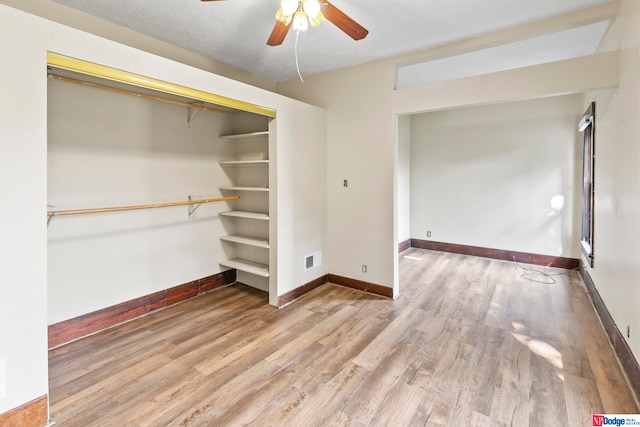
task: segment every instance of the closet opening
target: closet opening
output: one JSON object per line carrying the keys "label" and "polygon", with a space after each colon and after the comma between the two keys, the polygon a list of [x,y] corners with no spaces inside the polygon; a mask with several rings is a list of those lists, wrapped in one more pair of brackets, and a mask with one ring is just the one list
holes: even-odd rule
{"label": "closet opening", "polygon": [[49,52],[46,74],[48,81],[47,195],[48,243],[48,306],[49,348],[54,347],[219,287],[239,282],[267,292],[275,292],[270,261],[276,225],[269,214],[273,200],[269,187],[275,172],[270,163],[274,145],[275,110],[203,91],[56,54]]}

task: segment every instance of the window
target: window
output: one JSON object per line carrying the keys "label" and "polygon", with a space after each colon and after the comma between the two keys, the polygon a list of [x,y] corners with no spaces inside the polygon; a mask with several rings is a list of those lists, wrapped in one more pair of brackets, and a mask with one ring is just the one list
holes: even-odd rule
{"label": "window", "polygon": [[594,266],[594,178],[595,152],[595,103],[591,103],[579,123],[579,131],[583,133],[583,187],[582,210],[582,223],[581,244],[583,252],[589,261],[591,267]]}

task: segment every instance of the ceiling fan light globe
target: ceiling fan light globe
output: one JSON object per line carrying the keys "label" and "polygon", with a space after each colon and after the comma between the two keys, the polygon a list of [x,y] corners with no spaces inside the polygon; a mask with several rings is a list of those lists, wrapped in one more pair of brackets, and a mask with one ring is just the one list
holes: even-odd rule
{"label": "ceiling fan light globe", "polygon": [[310,21],[315,20],[317,17],[321,12],[321,8],[319,3],[318,0],[303,0],[303,9],[309,18]]}
{"label": "ceiling fan light globe", "polygon": [[288,25],[288,21],[289,23],[292,18],[292,14],[286,15],[284,12],[282,8],[279,8],[276,13],[275,18],[286,25]]}
{"label": "ceiling fan light globe", "polygon": [[281,3],[281,8],[283,12],[284,16],[293,15],[299,8],[299,3],[301,3],[297,0],[282,0]]}
{"label": "ceiling fan light globe", "polygon": [[301,31],[306,31],[308,28],[308,23],[309,23],[306,15],[303,11],[299,11],[295,13],[293,20],[293,26],[294,30]]}
{"label": "ceiling fan light globe", "polygon": [[315,18],[311,18],[311,16],[309,16],[309,21],[310,23],[314,28],[319,26],[321,22],[322,22],[326,19],[322,13],[323,12],[318,12],[317,16]]}

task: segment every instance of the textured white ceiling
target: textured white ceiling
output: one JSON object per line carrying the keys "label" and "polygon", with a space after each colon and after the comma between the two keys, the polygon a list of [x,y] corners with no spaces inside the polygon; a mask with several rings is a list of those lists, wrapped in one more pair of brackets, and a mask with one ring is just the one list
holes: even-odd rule
{"label": "textured white ceiling", "polygon": [[[304,76],[353,65],[380,58],[398,55],[519,25],[607,2],[602,0],[332,0],[333,4],[370,31],[364,40],[354,41],[328,22],[299,34],[298,53],[300,69]],[[231,0],[207,3],[196,0],[53,0],[59,3],[115,23],[276,82],[297,77],[294,52],[295,34],[292,30],[281,46],[272,47],[265,45],[275,23],[274,16],[281,0]]]}

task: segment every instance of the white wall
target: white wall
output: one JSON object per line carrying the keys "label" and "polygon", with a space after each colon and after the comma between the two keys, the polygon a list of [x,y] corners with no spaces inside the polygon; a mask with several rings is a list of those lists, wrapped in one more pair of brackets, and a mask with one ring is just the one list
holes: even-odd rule
{"label": "white wall", "polygon": [[[396,130],[391,101],[394,73],[393,67],[378,63],[373,63],[366,66],[345,69],[314,76],[305,76],[305,82],[291,81],[278,85],[278,90],[287,95],[327,109],[327,192],[328,254],[329,272],[335,274],[391,287],[396,283],[394,261],[397,254],[397,239],[394,222],[394,184],[397,152],[395,146]],[[363,273],[361,267],[364,263],[368,268],[368,273]],[[343,179],[348,179],[348,187],[343,186]]]}
{"label": "white wall", "polygon": [[[78,31],[4,6],[0,6],[0,43],[7,62],[0,70],[0,86],[3,94],[0,98],[2,155],[0,159],[3,194],[12,204],[3,203],[0,212],[1,235],[0,248],[3,261],[0,277],[3,289],[0,309],[0,357],[6,364],[6,386],[0,398],[1,413],[47,393],[46,221],[47,96],[46,53],[50,51],[119,69],[275,109],[278,117],[269,125],[277,136],[277,147],[272,158],[278,169],[273,169],[271,198],[287,221],[279,221],[274,233],[280,242],[272,256],[277,264],[272,269],[279,279],[270,293],[271,302],[277,301],[278,296],[326,273],[326,265],[305,274],[301,260],[308,252],[307,243],[301,244],[296,238],[304,235],[318,248],[326,253],[326,214],[324,209],[315,209],[323,203],[308,194],[318,194],[320,199],[326,191],[324,165],[315,159],[323,159],[325,148],[325,133],[307,133],[308,129],[325,129],[325,114],[323,110],[275,94]],[[296,194],[300,189],[291,184],[295,177],[305,183],[304,194]],[[298,146],[302,140],[309,151],[302,154]]]}
{"label": "white wall", "polygon": [[[588,270],[600,295],[635,356],[640,361],[640,311],[638,307],[640,300],[640,229],[637,224],[640,214],[640,104],[640,1],[622,1],[620,16],[605,36],[599,50],[620,49],[619,87],[615,90],[591,92],[584,97],[584,110],[592,100],[596,102],[595,171],[594,268]],[[627,326],[631,331],[629,339],[626,334]]]}
{"label": "white wall", "polygon": [[397,195],[398,198],[397,211],[398,242],[403,242],[411,238],[411,214],[410,210],[411,204],[411,116],[398,116],[398,144]]}
{"label": "white wall", "polygon": [[411,116],[411,222],[412,238],[557,256],[578,258],[580,253],[576,237],[580,232],[581,148],[582,140],[577,131],[577,124],[582,114],[582,95],[571,95],[426,113]]}
{"label": "white wall", "polygon": [[[272,173],[270,180],[270,215],[272,228],[270,236],[277,234],[277,239],[270,239],[270,265],[278,265],[277,270],[271,269],[271,283],[276,282],[278,286],[278,293],[270,292],[270,304],[277,305],[277,296],[285,293],[328,273],[328,266],[324,259],[327,253],[326,172],[327,149],[326,144],[326,126],[324,111],[304,104],[289,104],[284,108],[278,108],[278,118],[271,122],[270,132],[277,136],[277,143],[271,144],[270,165]],[[304,272],[304,257],[316,252],[321,252],[323,264]],[[277,222],[277,230],[272,230]]]}
{"label": "white wall", "polygon": [[46,79],[41,78],[47,64],[43,51],[45,44],[42,35],[32,30],[39,21],[0,6],[0,49],[8,60],[0,72],[0,191],[2,197],[0,204],[0,286],[2,290],[0,301],[0,370],[4,366],[6,372],[0,372],[0,413],[47,394],[47,324],[46,253],[46,109]]}

